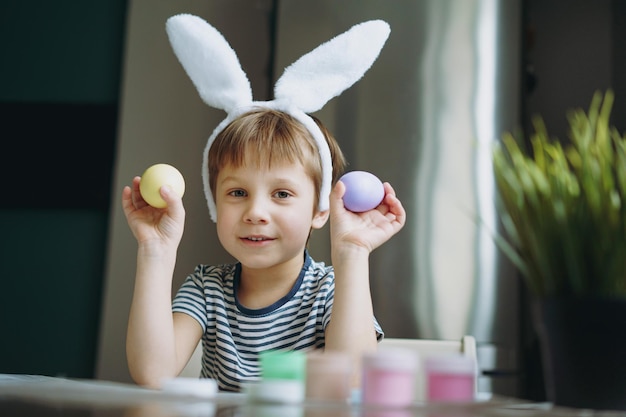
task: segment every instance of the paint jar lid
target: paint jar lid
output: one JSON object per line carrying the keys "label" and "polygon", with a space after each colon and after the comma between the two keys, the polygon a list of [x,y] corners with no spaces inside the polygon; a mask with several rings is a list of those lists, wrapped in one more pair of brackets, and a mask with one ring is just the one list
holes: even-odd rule
{"label": "paint jar lid", "polygon": [[341,352],[334,352],[328,351],[326,352],[313,352],[307,353],[307,375],[309,371],[322,372],[332,372],[336,373],[341,372],[350,372],[352,369],[352,362],[349,355]]}
{"label": "paint jar lid", "polygon": [[411,371],[415,370],[418,366],[419,360],[419,356],[417,352],[411,349],[399,348],[381,348],[376,352],[374,352],[363,355],[363,366],[370,368],[378,368],[394,370]]}
{"label": "paint jar lid", "polygon": [[275,379],[264,379],[260,381],[242,384],[243,392],[246,394],[249,401],[255,403],[273,403],[294,404],[303,402],[305,398],[305,383],[299,380]]}
{"label": "paint jar lid", "polygon": [[164,392],[180,395],[184,395],[207,398],[214,397],[218,391],[218,386],[216,381],[212,379],[183,377],[179,377],[175,378],[168,378],[161,381],[161,390]]}
{"label": "paint jar lid", "polygon": [[439,355],[434,355],[425,359],[425,368],[426,372],[436,372],[450,374],[474,374],[476,371],[476,364],[474,358],[460,354],[443,354]]}
{"label": "paint jar lid", "polygon": [[261,377],[265,380],[297,380],[304,381],[305,377],[306,363],[306,357],[304,352],[300,351],[271,350],[259,353],[259,357],[261,368]]}

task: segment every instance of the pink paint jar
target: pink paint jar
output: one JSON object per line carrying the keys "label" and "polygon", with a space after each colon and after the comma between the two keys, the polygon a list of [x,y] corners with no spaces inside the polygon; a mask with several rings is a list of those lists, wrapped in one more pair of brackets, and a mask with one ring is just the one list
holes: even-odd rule
{"label": "pink paint jar", "polygon": [[471,358],[460,354],[458,355],[438,355],[426,358],[424,365],[425,366],[427,393],[427,400],[431,402],[456,402],[473,401],[475,397],[475,384],[476,366],[475,361]]}
{"label": "pink paint jar", "polygon": [[305,395],[307,401],[316,402],[329,402],[348,403],[350,399],[352,391],[352,378],[353,366],[351,357],[349,355],[337,352],[310,352],[307,354],[306,367],[306,386]]}
{"label": "pink paint jar", "polygon": [[390,348],[381,349],[377,352],[364,355],[362,363],[362,404],[392,407],[406,407],[413,404],[415,397],[415,383],[418,366],[418,356],[413,350]]}

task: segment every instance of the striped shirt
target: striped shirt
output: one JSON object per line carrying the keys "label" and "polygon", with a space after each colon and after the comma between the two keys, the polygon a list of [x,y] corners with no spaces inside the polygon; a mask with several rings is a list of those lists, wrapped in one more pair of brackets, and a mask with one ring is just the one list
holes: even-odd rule
{"label": "striped shirt", "polygon": [[[305,252],[305,261],[302,269],[290,292],[272,305],[259,309],[249,309],[239,304],[236,293],[240,281],[241,263],[214,266],[200,265],[185,280],[173,301],[173,311],[185,313],[197,320],[203,329],[202,344],[203,348],[201,377],[216,379],[221,390],[240,391],[242,383],[258,380],[260,375],[258,356],[259,352],[272,349],[307,350],[319,349],[325,347],[325,330],[331,318],[334,293],[334,272],[332,266],[327,266],[322,262],[316,262]],[[377,321],[373,318],[378,337],[382,337],[382,331]]]}

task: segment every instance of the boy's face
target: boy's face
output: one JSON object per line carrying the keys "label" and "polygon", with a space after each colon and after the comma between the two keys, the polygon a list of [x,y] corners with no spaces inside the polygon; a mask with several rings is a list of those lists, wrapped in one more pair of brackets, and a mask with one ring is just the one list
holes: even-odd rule
{"label": "boy's face", "polygon": [[246,267],[260,269],[275,267],[290,262],[301,262],[303,253],[311,228],[321,228],[325,223],[329,212],[319,213],[314,206],[316,193],[312,179],[307,175],[303,166],[299,163],[286,163],[270,168],[258,168],[253,164],[246,164],[236,168],[231,165],[225,166],[218,175],[216,184],[217,230],[220,241],[226,250]]}

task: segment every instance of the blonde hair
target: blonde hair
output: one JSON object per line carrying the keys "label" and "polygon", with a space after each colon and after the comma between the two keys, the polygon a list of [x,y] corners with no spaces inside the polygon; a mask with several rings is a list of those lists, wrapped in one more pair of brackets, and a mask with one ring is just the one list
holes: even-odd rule
{"label": "blonde hair", "polygon": [[[237,117],[217,135],[209,150],[208,161],[209,184],[212,195],[216,195],[216,183],[219,172],[228,164],[238,168],[246,163],[253,163],[258,168],[271,168],[273,164],[292,163],[298,162],[302,164],[307,174],[313,181],[315,189],[315,207],[318,207],[320,190],[322,186],[322,165],[316,141],[304,125],[288,114],[277,110],[260,108]],[[332,164],[332,184],[336,183],[344,171],[346,164],[343,154],[336,140],[317,118],[311,116],[322,132],[330,148]]]}

